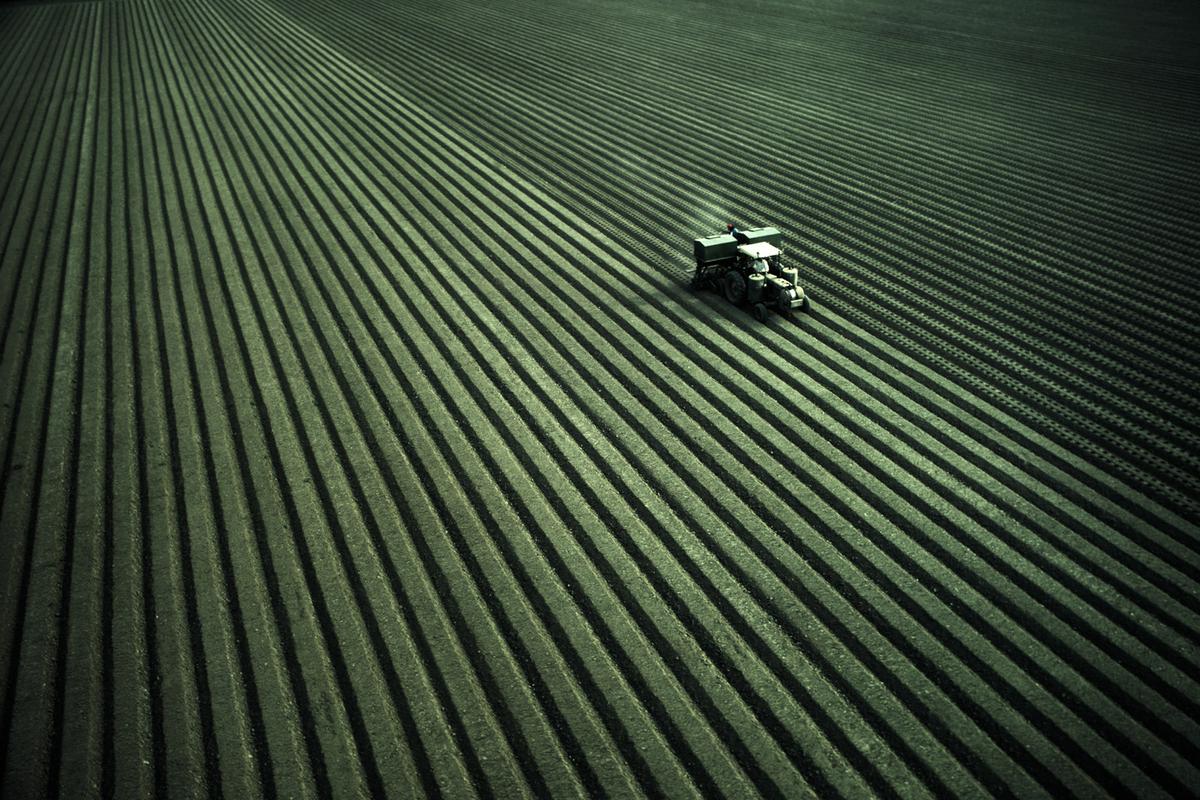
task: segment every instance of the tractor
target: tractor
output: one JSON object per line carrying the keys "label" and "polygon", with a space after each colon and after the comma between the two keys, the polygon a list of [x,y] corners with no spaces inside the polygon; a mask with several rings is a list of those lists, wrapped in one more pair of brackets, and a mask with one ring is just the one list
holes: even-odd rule
{"label": "tractor", "polygon": [[806,312],[810,309],[809,298],[798,282],[798,269],[782,266],[782,234],[774,227],[762,227],[740,231],[730,224],[728,232],[693,240],[696,266],[692,287],[719,289],[733,305],[749,305],[758,321],[765,321],[771,308],[788,317],[796,308]]}

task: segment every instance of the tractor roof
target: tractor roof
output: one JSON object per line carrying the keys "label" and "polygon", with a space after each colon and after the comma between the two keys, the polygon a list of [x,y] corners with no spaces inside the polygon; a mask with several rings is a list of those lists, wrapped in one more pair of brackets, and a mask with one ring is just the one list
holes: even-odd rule
{"label": "tractor roof", "polygon": [[773,257],[780,255],[780,250],[772,244],[764,241],[746,245],[742,245],[737,248],[738,252],[753,259],[760,259]]}

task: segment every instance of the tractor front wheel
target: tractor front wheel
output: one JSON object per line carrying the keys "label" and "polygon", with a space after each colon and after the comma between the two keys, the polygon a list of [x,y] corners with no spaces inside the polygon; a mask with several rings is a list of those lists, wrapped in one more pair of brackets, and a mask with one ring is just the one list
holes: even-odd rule
{"label": "tractor front wheel", "polygon": [[764,303],[760,302],[754,304],[753,313],[756,320],[761,323],[766,322],[768,315],[768,308]]}
{"label": "tractor front wheel", "polygon": [[780,314],[785,316],[789,316],[792,310],[791,303],[793,296],[790,290],[785,290],[781,289],[778,293],[776,297],[777,308]]}
{"label": "tractor front wheel", "polygon": [[727,300],[733,304],[739,305],[746,299],[747,291],[747,282],[744,276],[739,272],[735,270],[730,270],[725,274],[724,281],[724,290]]}

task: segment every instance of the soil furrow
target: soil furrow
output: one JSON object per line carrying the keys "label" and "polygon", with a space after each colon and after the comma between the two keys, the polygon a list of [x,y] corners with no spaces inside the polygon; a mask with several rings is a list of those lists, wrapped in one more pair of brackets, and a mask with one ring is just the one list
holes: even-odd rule
{"label": "soil furrow", "polygon": [[[73,367],[69,333],[64,338],[61,322],[77,300],[77,288],[68,289],[68,269],[74,277],[79,262],[72,263],[69,242],[75,219],[73,212],[88,153],[83,131],[88,101],[72,93],[65,120],[51,138],[62,141],[61,164],[50,191],[39,195],[38,206],[47,208],[46,238],[40,253],[34,296],[51,311],[41,321],[31,311],[30,330],[21,355],[9,437],[0,472],[4,477],[4,505],[0,512],[9,542],[5,558],[4,632],[10,642],[0,663],[0,697],[0,782],[5,794],[37,796],[45,794],[51,781],[55,694],[63,688],[52,681],[58,642],[61,593],[69,555],[69,533],[63,519],[63,485],[67,482],[65,430],[71,411],[58,408],[72,397],[71,387],[60,385]],[[95,38],[96,10],[84,9],[74,15],[80,34],[79,47],[63,61],[74,63],[71,86],[90,85],[95,49],[86,45]],[[14,451],[21,449],[23,474],[10,478]],[[35,562],[45,562],[51,569],[37,571],[41,579],[34,580]],[[14,504],[8,498],[27,497],[28,503]],[[64,232],[60,239],[49,234],[57,226]],[[27,375],[33,391],[26,395]],[[24,416],[25,426],[16,424]]]}

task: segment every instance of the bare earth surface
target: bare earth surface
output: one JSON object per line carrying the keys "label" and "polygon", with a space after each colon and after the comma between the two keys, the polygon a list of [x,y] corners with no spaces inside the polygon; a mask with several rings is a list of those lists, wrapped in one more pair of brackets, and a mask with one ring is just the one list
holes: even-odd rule
{"label": "bare earth surface", "polygon": [[[1200,785],[1200,42],[1191,3],[812,0],[806,2],[119,0],[0,4],[0,797],[538,797],[1191,796]],[[690,289],[690,241],[728,223],[777,226],[814,304],[811,313],[759,322],[715,294]]]}

